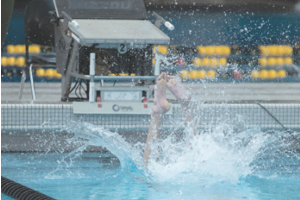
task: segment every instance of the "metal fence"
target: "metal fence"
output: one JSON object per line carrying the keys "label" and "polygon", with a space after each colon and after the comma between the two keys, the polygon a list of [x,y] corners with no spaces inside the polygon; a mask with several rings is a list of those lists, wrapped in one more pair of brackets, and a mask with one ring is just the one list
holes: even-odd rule
{"label": "metal fence", "polygon": [[[150,121],[150,115],[126,115],[90,114],[74,114],[72,104],[1,104],[1,129],[5,130],[48,129],[59,129],[66,125],[71,121],[86,122],[109,129],[148,129]],[[285,127],[289,129],[300,129],[300,104],[262,104],[263,107],[257,104],[200,104],[192,106],[193,116],[198,119],[198,128],[204,129],[219,125],[221,123],[230,123],[241,126],[244,128],[250,128],[257,127],[265,129],[282,129],[280,123]],[[167,128],[184,125],[184,123],[178,123],[184,120],[180,105],[172,105],[173,112],[171,115],[167,115],[163,118],[162,127]]]}

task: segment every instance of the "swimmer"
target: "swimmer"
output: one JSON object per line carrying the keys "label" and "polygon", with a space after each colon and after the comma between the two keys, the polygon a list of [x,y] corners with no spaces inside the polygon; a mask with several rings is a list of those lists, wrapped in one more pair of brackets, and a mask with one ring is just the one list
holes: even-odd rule
{"label": "swimmer", "polygon": [[[151,154],[151,144],[160,137],[161,119],[164,114],[170,110],[170,105],[166,98],[165,93],[166,95],[166,89],[169,89],[173,94],[181,105],[182,110],[186,119],[186,123],[192,123],[192,118],[191,113],[189,107],[191,95],[185,88],[181,81],[172,76],[168,76],[164,71],[157,79],[157,90],[155,95],[154,104],[151,110],[151,118],[149,130],[147,139],[146,146],[143,157],[143,161],[146,166],[148,165],[149,158]],[[194,134],[196,134],[196,130],[194,130]]]}

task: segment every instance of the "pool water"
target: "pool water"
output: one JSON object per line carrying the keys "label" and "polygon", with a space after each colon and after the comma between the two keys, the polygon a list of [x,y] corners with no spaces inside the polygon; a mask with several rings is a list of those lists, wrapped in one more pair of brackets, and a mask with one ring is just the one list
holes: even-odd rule
{"label": "pool water", "polygon": [[[259,176],[248,176],[242,179],[236,184],[224,181],[207,186],[204,182],[190,184],[179,185],[181,184],[147,182],[129,173],[123,172],[119,169],[119,163],[116,157],[111,154],[91,153],[83,153],[76,159],[60,168],[57,161],[64,155],[52,153],[45,154],[29,153],[2,153],[2,175],[13,180],[43,193],[57,199],[299,199],[300,195],[299,191],[300,187],[300,175],[299,168],[290,166],[290,168],[293,172],[293,179],[289,173],[281,173],[281,169],[275,164],[268,169],[264,169]],[[270,170],[278,175],[272,177],[269,176]],[[2,194],[2,200],[10,198]]]}
{"label": "pool water", "polygon": [[[197,136],[190,138],[187,131],[184,139],[175,141],[173,134],[154,144],[155,150],[147,168],[142,164],[142,155],[144,144],[138,143],[131,145],[117,134],[86,123],[78,123],[66,128],[75,133],[74,138],[80,137],[86,139],[83,147],[70,153],[2,153],[2,176],[10,179],[57,199],[300,199],[300,153],[290,147],[298,145],[295,141],[288,139],[288,133],[280,132],[265,133],[258,130],[249,130],[237,133],[231,132],[228,128],[224,130],[224,125],[215,128],[209,132],[202,132]],[[85,153],[81,151],[87,146],[96,144],[106,147],[111,153]],[[2,199],[11,199],[2,194]]]}

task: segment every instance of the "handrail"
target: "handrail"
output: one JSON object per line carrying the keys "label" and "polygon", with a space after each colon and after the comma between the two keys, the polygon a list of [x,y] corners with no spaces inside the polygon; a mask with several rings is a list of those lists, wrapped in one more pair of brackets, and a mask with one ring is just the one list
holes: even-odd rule
{"label": "handrail", "polygon": [[[94,76],[94,80],[157,80],[155,79],[159,76]],[[90,80],[91,78],[91,76],[90,75],[86,75],[75,73],[77,72],[73,72],[72,71],[71,76],[87,80]]]}

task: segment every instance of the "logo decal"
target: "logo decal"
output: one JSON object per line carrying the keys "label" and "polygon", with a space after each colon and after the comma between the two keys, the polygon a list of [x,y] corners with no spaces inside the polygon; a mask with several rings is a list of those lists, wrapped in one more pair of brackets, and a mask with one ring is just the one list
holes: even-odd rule
{"label": "logo decal", "polygon": [[120,109],[120,107],[116,104],[115,103],[112,107],[112,109],[116,112],[118,112]]}

